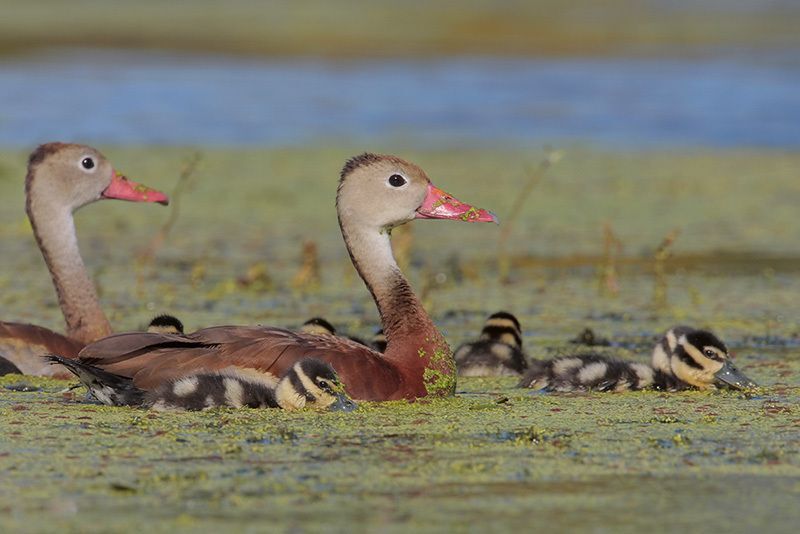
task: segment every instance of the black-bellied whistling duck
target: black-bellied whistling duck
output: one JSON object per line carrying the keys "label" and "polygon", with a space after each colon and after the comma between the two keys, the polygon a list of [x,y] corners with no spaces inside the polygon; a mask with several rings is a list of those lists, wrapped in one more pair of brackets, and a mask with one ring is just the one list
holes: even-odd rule
{"label": "black-bellied whistling duck", "polygon": [[522,350],[522,337],[520,324],[517,318],[509,312],[500,311],[488,316],[478,340],[461,345],[454,353],[459,376],[500,376],[519,375],[527,369],[528,365],[525,355]]}
{"label": "black-bellied whistling duck", "polygon": [[348,161],[341,172],[336,203],[340,227],[354,266],[375,299],[388,343],[384,355],[344,338],[304,334],[280,328],[223,326],[206,328],[184,336],[146,333],[130,333],[113,335],[85,347],[79,356],[81,362],[133,379],[136,386],[145,390],[153,390],[170,381],[192,373],[217,370],[231,366],[255,369],[279,377],[300,360],[309,356],[331,363],[352,399],[377,401],[451,395],[455,387],[455,366],[449,346],[424,309],[397,265],[390,244],[390,229],[415,219],[449,219],[467,222],[497,221],[491,213],[461,202],[435,187],[421,168],[394,156],[363,154]]}
{"label": "black-bellied whistling duck", "polygon": [[637,362],[631,362],[592,353],[582,353],[560,357],[545,361],[534,361],[519,386],[556,391],[622,391],[648,389],[675,391],[690,389],[709,389],[717,387],[728,387],[743,390],[757,385],[735,368],[731,361],[725,344],[712,333],[679,325],[669,330],[654,348],[651,365]]}
{"label": "black-bellied whistling duck", "polygon": [[177,334],[184,334],[184,325],[177,317],[166,314],[162,314],[153,318],[148,325],[146,332],[156,333]]}
{"label": "black-bellied whistling duck", "polygon": [[101,153],[91,147],[76,144],[50,143],[39,146],[30,156],[25,184],[26,209],[33,231],[52,278],[67,327],[66,336],[36,325],[0,321],[0,352],[26,374],[65,377],[71,376],[61,367],[44,365],[40,355],[53,352],[69,357],[75,357],[85,344],[111,334],[111,327],[99,304],[94,286],[86,270],[79,251],[73,218],[73,212],[85,205],[102,199],[118,199],[140,202],[156,202],[167,205],[168,199],[164,194],[131,181],[117,173]]}

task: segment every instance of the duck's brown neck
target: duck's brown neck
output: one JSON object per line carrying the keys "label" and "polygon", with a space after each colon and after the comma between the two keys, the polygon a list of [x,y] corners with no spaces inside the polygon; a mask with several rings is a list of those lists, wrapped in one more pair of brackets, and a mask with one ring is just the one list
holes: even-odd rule
{"label": "duck's brown neck", "polygon": [[426,383],[417,385],[420,389],[414,396],[430,394],[448,395],[453,393],[455,385],[455,364],[449,346],[428,315],[398,266],[392,252],[388,231],[375,228],[367,228],[340,220],[343,235],[354,266],[372,294],[377,306],[388,345],[383,356],[395,362],[411,376],[423,376]]}
{"label": "duck's brown neck", "polygon": [[37,241],[51,275],[58,297],[59,303],[67,325],[67,336],[83,343],[88,343],[112,333],[110,325],[99,304],[94,285],[88,275],[79,251],[73,218],[70,209],[50,199],[45,195],[37,195],[36,186],[29,181],[26,209]]}

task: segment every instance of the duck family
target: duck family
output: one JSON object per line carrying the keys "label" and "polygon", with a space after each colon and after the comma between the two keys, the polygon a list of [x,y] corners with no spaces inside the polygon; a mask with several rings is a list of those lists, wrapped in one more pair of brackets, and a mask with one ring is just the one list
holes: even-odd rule
{"label": "duck family", "polygon": [[390,238],[391,229],[416,219],[453,220],[463,222],[496,222],[495,216],[487,211],[462,202],[435,186],[420,167],[395,156],[366,153],[347,160],[340,174],[336,205],[340,230],[354,267],[375,301],[387,341],[386,352],[380,353],[359,343],[341,337],[311,334],[269,326],[216,326],[181,335],[148,332],[115,334],[87,345],[78,355],[78,362],[114,375],[130,378],[136,387],[145,391],[155,390],[170,381],[190,373],[216,371],[233,366],[251,369],[280,377],[299,360],[310,357],[332,364],[349,395],[356,400],[378,401],[452,395],[455,388],[455,365],[449,345],[427,313],[394,259]]}
{"label": "duck family", "polygon": [[669,330],[654,349],[651,364],[619,360],[594,353],[579,352],[545,361],[529,359],[523,351],[523,332],[519,321],[511,312],[499,311],[487,317],[478,339],[461,344],[454,353],[422,305],[394,258],[390,237],[393,228],[417,219],[450,220],[464,222],[498,222],[491,212],[463,202],[435,186],[421,167],[395,156],[367,153],[349,159],[340,171],[335,205],[343,241],[354,267],[374,301],[382,324],[369,342],[340,335],[328,320],[315,316],[296,330],[273,326],[214,326],[187,333],[181,321],[170,314],[154,317],[144,332],[112,333],[80,255],[71,214],[82,206],[104,198],[167,204],[165,194],[125,179],[97,150],[82,145],[48,143],[30,154],[26,183],[26,208],[35,236],[51,275],[67,327],[65,336],[34,325],[0,322],[0,371],[57,376],[76,375],[99,403],[121,406],[142,406],[157,410],[197,410],[221,407],[301,409],[307,407],[353,410],[355,401],[411,400],[428,396],[453,395],[457,376],[521,376],[520,387],[558,391],[594,390],[605,391],[706,389],[723,385],[744,388],[756,385],[732,365],[726,346],[712,333],[681,326]]}

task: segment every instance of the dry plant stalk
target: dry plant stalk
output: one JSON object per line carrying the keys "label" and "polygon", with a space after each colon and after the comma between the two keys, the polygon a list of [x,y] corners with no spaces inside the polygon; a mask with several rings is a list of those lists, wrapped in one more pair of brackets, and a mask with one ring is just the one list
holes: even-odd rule
{"label": "dry plant stalk", "polygon": [[272,277],[269,274],[269,270],[266,262],[260,261],[250,265],[247,269],[244,275],[237,278],[236,282],[238,287],[256,292],[263,292],[270,291],[273,287]]}
{"label": "dry plant stalk", "polygon": [[320,285],[321,280],[320,273],[320,265],[317,244],[311,239],[304,241],[301,256],[301,265],[298,271],[293,278],[291,284],[294,289],[299,290],[312,290],[317,289]]}
{"label": "dry plant stalk", "polygon": [[521,213],[522,209],[536,185],[542,180],[547,170],[561,160],[564,155],[563,151],[546,149],[546,155],[536,168],[527,170],[528,178],[522,189],[516,197],[507,217],[503,222],[498,243],[498,272],[501,283],[509,283],[510,259],[507,248],[507,244],[515,224]]}
{"label": "dry plant stalk", "polygon": [[599,291],[601,295],[617,296],[619,292],[618,267],[619,260],[621,256],[623,245],[621,241],[615,233],[610,223],[606,222],[604,226],[603,260],[602,261],[599,280]]}
{"label": "dry plant stalk", "polygon": [[191,182],[192,177],[202,159],[202,152],[195,152],[184,163],[175,186],[172,191],[170,197],[171,210],[166,221],[150,241],[148,245],[139,252],[137,258],[139,265],[147,265],[151,264],[155,256],[165,242],[169,234],[176,223],[180,214],[180,207],[182,195],[186,192]]}
{"label": "dry plant stalk", "polygon": [[666,273],[666,262],[672,255],[672,247],[680,233],[680,229],[674,229],[664,238],[654,253],[654,282],[653,305],[656,310],[664,308],[668,305],[668,283]]}

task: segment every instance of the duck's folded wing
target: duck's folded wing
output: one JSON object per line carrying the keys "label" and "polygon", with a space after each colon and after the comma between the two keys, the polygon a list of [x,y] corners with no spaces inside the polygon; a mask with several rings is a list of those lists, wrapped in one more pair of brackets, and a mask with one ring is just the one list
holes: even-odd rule
{"label": "duck's folded wing", "polygon": [[273,327],[218,326],[204,329],[184,336],[152,333],[133,333],[113,335],[87,346],[80,354],[80,360],[116,374],[133,378],[136,386],[146,390],[153,389],[165,381],[201,371],[211,371],[233,366],[254,369],[280,377],[295,363],[303,358],[312,357],[331,363],[350,394],[356,398],[368,400],[378,395],[380,386],[399,383],[397,372],[380,354],[362,345],[343,338],[300,333]]}

